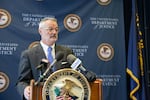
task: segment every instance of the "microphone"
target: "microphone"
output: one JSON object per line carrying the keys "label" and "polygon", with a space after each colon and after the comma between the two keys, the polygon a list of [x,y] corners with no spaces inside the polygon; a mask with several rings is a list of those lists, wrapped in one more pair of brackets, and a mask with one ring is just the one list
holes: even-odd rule
{"label": "microphone", "polygon": [[83,62],[78,58],[76,58],[73,54],[69,54],[67,57],[67,60],[70,65],[71,63],[71,68],[75,70],[79,71],[86,77],[89,82],[92,82],[96,80],[96,74],[91,71],[86,70],[82,65],[81,63]]}
{"label": "microphone", "polygon": [[62,52],[58,52],[56,55],[55,59],[53,61],[48,67],[45,72],[41,75],[40,76],[37,82],[35,82],[35,86],[36,85],[46,76],[48,72],[56,62],[60,60],[64,57],[64,53]]}
{"label": "microphone", "polygon": [[43,67],[47,66],[47,65],[49,62],[47,59],[43,58],[40,63],[41,64],[36,67],[37,70],[42,68]]}
{"label": "microphone", "polygon": [[49,63],[49,61],[47,59],[43,58],[40,63],[41,64],[36,67],[36,68],[39,72],[40,77],[43,73],[44,71],[44,69],[46,69]]}

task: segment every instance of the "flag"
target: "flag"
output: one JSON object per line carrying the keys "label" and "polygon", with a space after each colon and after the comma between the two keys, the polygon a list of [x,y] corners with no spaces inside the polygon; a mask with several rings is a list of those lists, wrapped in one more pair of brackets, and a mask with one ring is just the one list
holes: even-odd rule
{"label": "flag", "polygon": [[139,22],[138,12],[137,5],[135,0],[132,0],[132,8],[131,21],[130,26],[129,41],[128,48],[127,65],[127,73],[129,76],[129,89],[128,87],[129,93],[129,98],[132,100],[146,100],[145,91],[145,87],[144,74],[144,70],[143,55],[144,51],[143,50],[144,46],[142,36],[142,32],[140,31]]}

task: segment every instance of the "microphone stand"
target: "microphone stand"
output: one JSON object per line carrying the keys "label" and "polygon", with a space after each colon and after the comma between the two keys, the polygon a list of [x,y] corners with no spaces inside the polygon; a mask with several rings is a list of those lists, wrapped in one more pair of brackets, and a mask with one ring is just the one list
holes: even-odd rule
{"label": "microphone stand", "polygon": [[41,82],[42,79],[44,79],[48,72],[51,68],[56,62],[57,60],[55,58],[54,60],[49,66],[44,73],[40,75],[39,79],[35,82],[35,86],[36,85],[40,84],[38,83]]}

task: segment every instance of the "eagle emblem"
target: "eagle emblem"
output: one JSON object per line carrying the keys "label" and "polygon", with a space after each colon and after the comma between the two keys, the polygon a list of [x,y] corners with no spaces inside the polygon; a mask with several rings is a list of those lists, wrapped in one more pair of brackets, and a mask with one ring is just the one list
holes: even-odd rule
{"label": "eagle emblem", "polygon": [[67,69],[62,69],[55,72],[50,75],[44,84],[43,88],[42,93],[43,100],[90,100],[91,91],[90,86],[87,80],[84,75],[77,71],[69,68],[65,68]]}

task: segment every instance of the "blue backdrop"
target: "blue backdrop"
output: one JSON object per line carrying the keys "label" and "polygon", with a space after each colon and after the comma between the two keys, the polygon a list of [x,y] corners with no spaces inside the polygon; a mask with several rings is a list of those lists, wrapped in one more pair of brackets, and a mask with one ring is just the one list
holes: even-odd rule
{"label": "blue backdrop", "polygon": [[0,100],[7,100],[11,98],[13,100],[21,100],[15,88],[15,84],[17,80],[17,76],[19,59],[21,52],[25,49],[31,44],[35,41],[39,41],[40,39],[38,32],[38,24],[41,18],[49,16],[53,16],[57,18],[59,23],[60,30],[58,43],[72,48],[77,57],[81,59],[83,64],[87,69],[91,70],[97,74],[97,78],[101,78],[103,81],[103,100],[121,100],[127,100],[126,85],[126,64],[125,57],[126,59],[125,50],[125,36],[124,29],[123,0],[68,0],[45,0],[41,1],[31,0],[1,0],[0,5]]}

